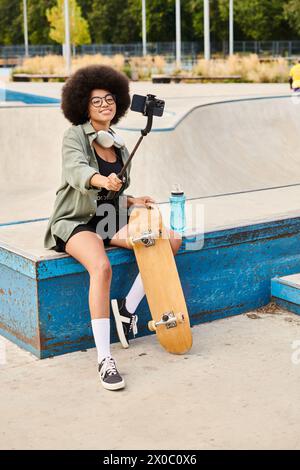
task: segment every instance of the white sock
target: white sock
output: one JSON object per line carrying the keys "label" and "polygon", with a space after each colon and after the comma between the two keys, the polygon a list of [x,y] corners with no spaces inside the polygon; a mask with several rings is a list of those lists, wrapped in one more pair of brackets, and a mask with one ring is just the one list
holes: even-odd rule
{"label": "white sock", "polygon": [[139,304],[143,298],[145,294],[145,293],[140,273],[139,273],[134,282],[128,294],[127,293],[125,305],[128,312],[133,314],[136,310]]}
{"label": "white sock", "polygon": [[111,355],[110,352],[110,318],[102,318],[100,319],[92,319],[91,323],[98,356],[98,364],[106,357]]}

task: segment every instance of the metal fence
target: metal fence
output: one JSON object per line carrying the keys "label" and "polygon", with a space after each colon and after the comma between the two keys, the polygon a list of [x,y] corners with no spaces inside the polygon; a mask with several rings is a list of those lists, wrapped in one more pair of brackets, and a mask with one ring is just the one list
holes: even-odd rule
{"label": "metal fence", "polygon": [[[234,49],[236,53],[254,53],[260,56],[265,55],[277,57],[282,56],[286,56],[290,57],[300,54],[300,40],[293,41],[235,41],[234,45]],[[225,55],[228,51],[227,43],[224,43],[224,51]]]}
{"label": "metal fence", "polygon": [[[29,56],[33,57],[36,56],[43,56],[51,54],[62,54],[62,46],[58,45],[38,45],[34,46],[30,45],[29,48]],[[23,57],[25,56],[25,49],[24,45],[14,45],[10,46],[0,46],[0,57],[4,58]]]}
{"label": "metal fence", "polygon": [[[255,53],[261,56],[266,55],[277,57],[278,56],[290,56],[300,55],[300,39],[293,41],[234,41],[234,51],[237,53],[249,54],[247,53]],[[99,53],[105,55],[111,56],[119,53],[128,56],[142,56],[142,43],[131,43],[127,44],[95,44],[78,46],[72,50],[78,55]],[[150,55],[162,55],[174,58],[176,54],[176,42],[156,42],[147,44],[147,53]],[[62,54],[62,46],[58,45],[29,45],[29,56],[44,56],[50,54]],[[204,47],[203,41],[195,41],[193,42],[182,42],[181,50],[182,56],[188,57],[192,59],[203,53]],[[4,59],[13,58],[23,58],[25,55],[25,47],[22,45],[13,45],[11,46],[0,46],[0,58]],[[228,42],[211,42],[211,52],[226,55],[228,54]]]}
{"label": "metal fence", "polygon": [[[131,44],[98,44],[78,46],[75,51],[80,54],[91,54],[100,53],[106,55],[113,55],[118,53],[127,54],[130,56],[143,56],[143,48],[142,43],[133,43]],[[162,42],[150,43],[147,43],[147,53],[151,55],[171,55],[175,56],[176,52],[176,42]],[[183,55],[191,55],[193,56],[199,54],[203,48],[203,42],[182,42],[181,49]]]}

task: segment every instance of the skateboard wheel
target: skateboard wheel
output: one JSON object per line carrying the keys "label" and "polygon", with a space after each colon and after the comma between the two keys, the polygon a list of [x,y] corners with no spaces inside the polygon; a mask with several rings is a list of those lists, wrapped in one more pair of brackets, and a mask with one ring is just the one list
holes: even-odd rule
{"label": "skateboard wheel", "polygon": [[149,321],[148,324],[148,329],[151,331],[156,331],[156,326],[154,321],[152,320],[153,321]]}

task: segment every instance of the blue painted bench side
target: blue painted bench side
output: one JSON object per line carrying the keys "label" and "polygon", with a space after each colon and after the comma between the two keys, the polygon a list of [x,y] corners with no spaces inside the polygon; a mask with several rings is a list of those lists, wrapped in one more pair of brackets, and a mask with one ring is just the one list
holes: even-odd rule
{"label": "blue painted bench side", "polygon": [[[270,280],[276,276],[282,276],[299,272],[300,268],[300,218],[289,219],[207,233],[203,249],[195,251],[181,249],[176,259],[178,269],[191,318],[192,325],[242,313],[267,304],[271,299]],[[41,358],[87,348],[94,346],[91,329],[88,305],[88,288],[89,276],[81,264],[69,257],[37,261],[34,268],[31,261],[0,249],[0,273],[5,282],[2,295],[7,295],[7,289],[16,286],[13,295],[17,295],[18,286],[24,298],[27,294],[29,305],[25,310],[26,317],[31,319],[31,323],[25,325],[22,318],[18,324],[14,304],[7,298],[5,302],[1,302],[2,322],[1,334],[7,335],[9,324],[11,339]],[[111,297],[122,297],[126,295],[138,271],[133,253],[128,250],[113,249],[107,251],[113,270],[113,279],[111,289]],[[138,308],[140,335],[148,334],[147,325],[150,314],[145,298]],[[36,348],[32,345],[33,331],[37,337]],[[112,328],[112,342],[117,340],[114,328]],[[13,339],[20,336],[21,331],[24,339]],[[9,319],[13,317],[15,323]]]}
{"label": "blue painted bench side", "polygon": [[40,344],[38,321],[38,302],[37,281],[31,277],[25,276],[19,272],[12,269],[4,265],[0,265],[0,333],[20,346],[39,356]]}
{"label": "blue painted bench side", "polygon": [[[245,312],[267,304],[270,300],[270,279],[278,274],[295,273],[300,267],[300,220],[283,221],[210,233],[206,235],[203,249],[196,251],[182,251],[175,257],[191,319],[193,325]],[[52,302],[44,291],[39,294],[40,299],[48,299],[40,308],[41,315],[49,315],[51,309],[55,310],[55,302],[61,295],[61,299],[58,303],[64,310],[68,297],[65,292],[70,289],[68,307],[76,306],[71,315],[67,310],[65,318],[59,316],[51,338],[45,339],[41,328],[41,341],[44,349],[43,354],[59,354],[65,351],[66,347],[71,350],[94,345],[91,332],[88,305],[86,300],[88,285],[88,275],[83,268],[76,263],[81,273],[45,279],[39,283],[40,288],[49,289],[48,283],[51,279]],[[113,268],[112,297],[125,297],[138,271],[132,251],[124,250],[110,250],[108,254]],[[147,322],[151,316],[145,298],[138,308],[140,336],[148,334]],[[44,265],[39,272],[42,277],[55,275],[55,270]],[[65,324],[80,326],[66,337]],[[112,341],[118,341],[114,327],[112,329]],[[45,324],[45,331],[51,329],[49,324]],[[77,294],[72,298],[72,291]],[[64,261],[68,265],[68,258]],[[65,265],[63,269],[69,269]]]}

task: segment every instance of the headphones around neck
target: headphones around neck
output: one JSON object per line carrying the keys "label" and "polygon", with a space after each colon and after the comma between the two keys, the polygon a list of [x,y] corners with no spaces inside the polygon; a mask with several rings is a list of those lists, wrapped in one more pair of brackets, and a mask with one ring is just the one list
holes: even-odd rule
{"label": "headphones around neck", "polygon": [[96,136],[95,140],[96,140],[98,144],[105,148],[108,148],[114,145],[115,147],[120,148],[124,147],[125,145],[123,138],[117,134],[111,129],[108,130],[110,131],[105,131],[101,130],[96,132]]}

